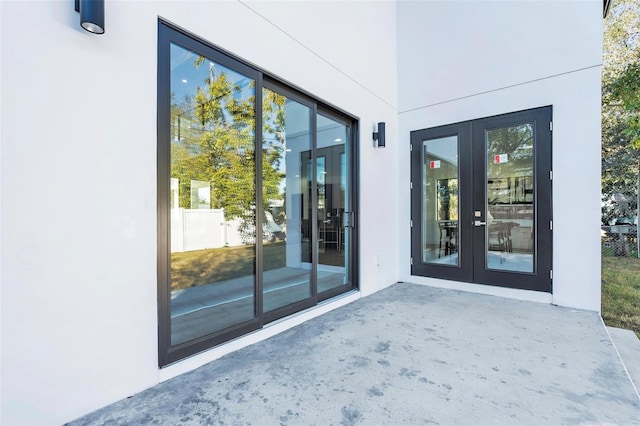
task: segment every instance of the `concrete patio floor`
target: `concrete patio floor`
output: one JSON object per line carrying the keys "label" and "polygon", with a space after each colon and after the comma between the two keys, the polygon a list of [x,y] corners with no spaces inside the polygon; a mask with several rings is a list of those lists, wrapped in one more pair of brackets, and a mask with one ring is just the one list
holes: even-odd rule
{"label": "concrete patio floor", "polygon": [[327,425],[469,424],[548,425],[601,424],[624,425],[640,424],[640,399],[598,314],[548,305],[402,283],[389,288],[318,317],[271,338],[228,355],[190,372],[90,414],[72,423],[79,425],[110,424]]}

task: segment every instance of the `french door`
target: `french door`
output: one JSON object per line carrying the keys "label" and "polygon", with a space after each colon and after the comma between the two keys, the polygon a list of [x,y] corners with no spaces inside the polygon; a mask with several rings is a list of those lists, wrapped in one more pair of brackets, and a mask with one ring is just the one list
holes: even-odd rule
{"label": "french door", "polygon": [[412,220],[412,274],[460,281],[547,292],[551,292],[552,275],[551,136],[552,130],[551,107],[539,108],[411,132]]}

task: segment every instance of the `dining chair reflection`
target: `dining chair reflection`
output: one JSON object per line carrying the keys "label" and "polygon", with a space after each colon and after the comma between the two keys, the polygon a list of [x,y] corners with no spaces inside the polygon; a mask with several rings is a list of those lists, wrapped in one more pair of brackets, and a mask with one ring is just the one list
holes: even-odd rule
{"label": "dining chair reflection", "polygon": [[450,220],[439,220],[438,223],[440,231],[440,237],[438,253],[438,257],[441,258],[444,250],[444,256],[447,256],[457,252],[458,221]]}

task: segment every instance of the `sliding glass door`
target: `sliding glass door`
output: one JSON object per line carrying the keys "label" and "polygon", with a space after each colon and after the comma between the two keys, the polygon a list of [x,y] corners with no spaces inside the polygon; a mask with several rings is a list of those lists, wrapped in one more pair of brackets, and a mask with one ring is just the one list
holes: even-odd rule
{"label": "sliding glass door", "polygon": [[312,132],[313,117],[312,108],[271,89],[263,89],[263,142],[262,179],[264,215],[263,219],[264,223],[263,304],[265,313],[297,302],[311,298],[313,294],[311,264],[303,261],[305,256],[312,254],[311,221],[303,218],[303,198],[308,195],[311,181],[301,173],[301,153],[311,151],[313,143]]}
{"label": "sliding glass door", "polygon": [[316,158],[316,180],[318,199],[316,205],[318,229],[318,273],[318,293],[330,292],[349,283],[349,274],[350,264],[349,260],[351,236],[349,230],[349,217],[351,210],[349,206],[349,176],[347,167],[348,161],[347,156],[348,152],[349,127],[343,123],[327,115],[319,114],[317,124],[317,138],[318,144]]}
{"label": "sliding glass door", "polygon": [[161,23],[159,29],[158,178],[158,280],[160,365],[164,365],[260,328],[267,323],[313,306],[320,301],[356,288],[353,265],[355,261],[355,183],[356,145],[353,140],[356,120],[200,41]]}
{"label": "sliding glass door", "polygon": [[255,133],[253,127],[255,104],[255,74],[231,68],[212,57],[208,57],[172,42],[170,48],[172,101],[170,111],[170,186],[168,195],[171,201],[170,216],[170,285],[171,345],[176,346],[231,327],[256,320],[255,295],[256,276],[255,159]]}

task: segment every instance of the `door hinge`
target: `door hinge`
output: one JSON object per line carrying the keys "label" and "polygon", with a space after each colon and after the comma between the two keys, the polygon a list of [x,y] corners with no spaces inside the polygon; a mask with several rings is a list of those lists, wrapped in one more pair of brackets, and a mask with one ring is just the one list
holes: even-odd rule
{"label": "door hinge", "polygon": [[413,144],[410,144],[410,152],[414,151],[413,150]]}
{"label": "door hinge", "polygon": [[413,228],[413,220],[410,220],[410,227]]}
{"label": "door hinge", "polygon": [[552,131],[553,131],[553,123],[554,122],[550,121],[549,126],[549,130]]}
{"label": "door hinge", "polygon": [[413,184],[414,183],[410,182],[410,187],[411,191],[413,188]]}
{"label": "door hinge", "polygon": [[553,277],[553,270],[550,270],[550,278],[552,281]]}
{"label": "door hinge", "polygon": [[550,225],[550,229],[552,232],[553,228],[553,222],[551,219],[550,223],[549,227]]}
{"label": "door hinge", "polygon": [[553,180],[553,171],[550,171],[549,174],[549,179],[552,180]]}
{"label": "door hinge", "polygon": [[410,265],[413,265],[413,257],[411,257],[410,260]]}

